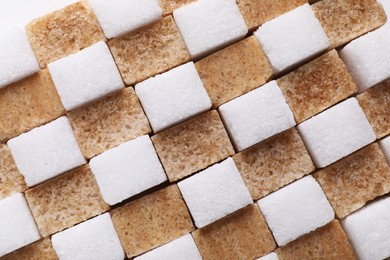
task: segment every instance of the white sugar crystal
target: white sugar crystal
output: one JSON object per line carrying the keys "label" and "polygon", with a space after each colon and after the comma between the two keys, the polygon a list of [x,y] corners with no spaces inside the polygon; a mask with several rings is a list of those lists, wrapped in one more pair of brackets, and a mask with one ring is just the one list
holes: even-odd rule
{"label": "white sugar crystal", "polygon": [[21,193],[17,193],[0,201],[0,257],[36,241],[41,238],[37,228],[34,220],[26,201],[24,197]]}
{"label": "white sugar crystal", "polygon": [[135,258],[135,260],[185,260],[201,260],[202,258],[198,249],[190,233],[160,247],[153,250],[145,254]]}
{"label": "white sugar crystal", "polygon": [[167,180],[165,173],[155,151],[152,143],[148,135],[144,135],[135,139],[122,144],[117,147],[111,149],[96,157],[91,159],[90,164],[91,169],[95,176],[104,200],[107,204],[114,205],[126,199],[161,183]]}
{"label": "white sugar crystal", "polygon": [[329,47],[329,41],[321,25],[315,16],[309,4],[305,4],[274,19],[263,24],[254,34],[260,42],[272,66],[275,73],[281,72],[305,61],[315,56],[325,50]]}
{"label": "white sugar crystal", "polygon": [[193,176],[178,183],[179,188],[188,207],[190,212],[194,219],[195,225],[199,228],[203,227],[219,219],[252,203],[253,202],[249,193],[234,162],[230,157],[224,161],[218,164],[214,165],[203,171]]}
{"label": "white sugar crystal", "polygon": [[272,81],[254,90],[223,105],[218,109],[236,148],[240,151],[268,138],[289,128],[295,126],[295,121],[292,113],[280,89],[275,81]]}
{"label": "white sugar crystal", "polygon": [[334,219],[334,214],[333,210],[320,186],[312,176],[307,176],[273,193],[258,201],[261,210],[271,230],[278,245],[283,246],[299,237],[316,229],[328,223]]}
{"label": "white sugar crystal", "polygon": [[87,259],[102,260],[123,260],[125,256],[118,237],[115,230],[109,212],[89,220],[52,236],[52,244],[60,260],[83,260]]}
{"label": "white sugar crystal", "polygon": [[176,124],[186,120],[211,108],[211,101],[196,70],[195,66],[193,62],[182,65],[167,72],[149,79],[136,85],[135,89],[147,116],[154,131],[157,132]]}
{"label": "white sugar crystal", "polygon": [[351,98],[335,106],[302,123],[297,127],[311,156],[317,167],[321,168],[327,166],[352,153],[372,142],[376,139],[375,134],[364,113],[355,98]]}
{"label": "white sugar crystal", "polygon": [[240,13],[240,11],[234,0],[199,0],[195,2],[182,7],[175,10],[173,13],[175,20],[190,53],[193,58],[198,58],[207,54],[213,52],[242,38],[247,34],[248,30],[244,21]]}
{"label": "white sugar crystal", "polygon": [[0,88],[25,77],[38,71],[40,68],[35,56],[30,45],[27,37],[24,31],[20,28],[9,28],[0,30]]}
{"label": "white sugar crystal", "polygon": [[67,117],[62,117],[46,125],[34,129],[8,141],[8,145],[19,170],[23,175],[28,186],[33,186],[83,164],[86,162],[81,152]]}
{"label": "white sugar crystal", "polygon": [[107,46],[104,42],[100,41],[94,45],[85,49],[49,64],[48,67],[54,83],[61,98],[63,105],[67,111],[71,110],[100,98],[113,92],[122,89],[124,85],[118,70]]}
{"label": "white sugar crystal", "polygon": [[359,259],[364,260],[377,260],[384,259],[390,256],[390,196],[376,201],[353,213],[341,221],[341,223],[352,245],[356,252]]}
{"label": "white sugar crystal", "polygon": [[116,37],[139,28],[157,20],[162,17],[162,10],[157,0],[113,0],[109,1],[105,0],[91,0],[91,5],[98,20],[107,38],[111,38]]}
{"label": "white sugar crystal", "polygon": [[278,255],[275,253],[273,252],[269,254],[259,258],[256,260],[279,260]]}
{"label": "white sugar crystal", "polygon": [[380,141],[380,145],[389,164],[390,166],[390,136],[389,136],[385,138]]}

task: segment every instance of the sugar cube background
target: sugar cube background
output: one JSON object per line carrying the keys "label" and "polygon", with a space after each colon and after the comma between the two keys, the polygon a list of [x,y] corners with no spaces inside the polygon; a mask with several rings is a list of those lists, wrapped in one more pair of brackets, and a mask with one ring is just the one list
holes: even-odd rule
{"label": "sugar cube background", "polygon": [[232,159],[229,158],[218,164],[216,164],[201,172],[193,176],[178,183],[179,188],[188,207],[190,212],[194,219],[196,226],[200,228],[205,226],[253,202],[248,191]]}
{"label": "sugar cube background", "polygon": [[198,58],[232,43],[242,38],[247,34],[248,30],[244,21],[240,13],[239,9],[234,0],[199,0],[195,2],[177,9],[173,13],[173,15],[190,53],[193,58]]}
{"label": "sugar cube background", "polygon": [[119,36],[128,32],[139,28],[159,19],[162,15],[162,11],[157,0],[116,0],[112,1],[98,0],[91,0],[91,6],[107,38],[111,38]]}
{"label": "sugar cube background", "polygon": [[278,245],[283,246],[301,236],[314,230],[319,227],[323,226],[335,218],[333,210],[320,186],[312,176],[307,176],[277,191],[258,201],[261,210],[271,230]]}
{"label": "sugar cube background", "polygon": [[258,260],[279,260],[278,255],[274,252],[271,253],[257,259]]}
{"label": "sugar cube background", "polygon": [[17,193],[9,197],[1,200],[0,201],[0,219],[1,223],[0,228],[0,256],[3,256],[15,250],[27,245],[41,238],[34,220],[26,201],[22,193]]}
{"label": "sugar cube background", "polygon": [[350,98],[306,121],[298,125],[298,129],[311,156],[317,167],[322,168],[352,153],[375,140],[376,136],[364,113],[355,98]]}
{"label": "sugar cube background", "polygon": [[305,4],[282,15],[270,21],[263,24],[254,34],[260,42],[273,68],[275,73],[279,73],[315,56],[329,47],[329,41],[319,22],[315,16],[309,4]]}
{"label": "sugar cube background", "polygon": [[144,135],[133,140],[129,141],[107,151],[102,154],[95,157],[90,160],[90,167],[95,176],[101,192],[104,199],[108,204],[113,205],[118,203],[147,189],[157,185],[167,180],[165,173],[155,151],[152,143],[148,135]]}
{"label": "sugar cube background", "polygon": [[275,81],[272,81],[246,94],[226,103],[219,107],[219,111],[232,140],[237,150],[240,151],[283,131],[291,127],[295,126],[293,115],[283,96],[282,92]]}
{"label": "sugar cube background", "polygon": [[382,150],[383,151],[388,163],[389,163],[390,166],[390,136],[389,136],[385,138],[380,141],[380,145]]}
{"label": "sugar cube background", "polygon": [[107,46],[104,42],[100,41],[92,46],[84,49],[75,54],[73,54],[49,64],[48,67],[54,83],[59,94],[62,102],[66,110],[69,111],[93,101],[123,88],[124,84],[109,50]]}
{"label": "sugar cube background", "polygon": [[28,186],[30,187],[56,176],[71,169],[86,163],[85,159],[80,150],[67,117],[62,117],[50,123],[32,130],[19,136],[9,140],[7,144],[10,148],[13,157],[19,170],[23,175]]}

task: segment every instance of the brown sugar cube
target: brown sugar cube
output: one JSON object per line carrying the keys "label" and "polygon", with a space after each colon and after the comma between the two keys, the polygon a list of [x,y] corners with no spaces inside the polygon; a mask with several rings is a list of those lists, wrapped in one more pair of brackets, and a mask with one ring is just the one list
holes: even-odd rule
{"label": "brown sugar cube", "polygon": [[0,258],[2,260],[55,260],[59,259],[56,254],[54,250],[51,242],[49,238],[45,238],[11,253],[5,256]]}
{"label": "brown sugar cube", "polygon": [[90,158],[120,144],[140,136],[151,132],[151,128],[133,88],[129,87],[111,96],[109,96],[99,101],[67,113],[82,152],[86,158]]}
{"label": "brown sugar cube", "polygon": [[160,20],[147,26],[118,38],[109,41],[108,44],[110,48],[123,79],[126,84],[130,85],[146,79],[159,73],[164,72],[172,68],[188,61],[190,58],[188,51],[180,33],[172,16],[167,16]]}
{"label": "brown sugar cube", "polygon": [[0,144],[0,200],[11,195],[15,193],[22,192],[27,189],[24,179],[23,175],[18,170],[10,150],[8,146],[4,144]]}
{"label": "brown sugar cube", "polygon": [[348,239],[341,226],[337,220],[334,220],[325,226],[318,229],[276,250],[276,252],[280,260],[303,259],[343,260],[355,260],[357,258]]}
{"label": "brown sugar cube", "polygon": [[266,22],[302,5],[308,2],[305,0],[237,0],[238,5],[245,22],[250,31],[254,30],[259,26]]}
{"label": "brown sugar cube", "polygon": [[176,126],[168,129],[153,136],[152,139],[157,152],[170,181],[173,182],[205,168],[234,154],[234,149],[230,141],[227,133],[217,111],[213,110]]}
{"label": "brown sugar cube", "polygon": [[45,68],[47,64],[56,60],[77,52],[82,49],[88,47],[101,40],[105,40],[104,34],[91,8],[84,1],[80,1],[32,21],[26,27],[26,31],[31,45],[39,62],[41,67]]}
{"label": "brown sugar cube", "polygon": [[368,120],[373,128],[373,129],[376,134],[378,139],[390,134],[390,80],[388,80],[368,90],[357,96],[357,99],[359,103],[366,115]]}
{"label": "brown sugar cube", "polygon": [[159,0],[159,3],[163,11],[163,14],[164,16],[172,14],[174,10],[183,6],[191,3],[195,1],[196,0]]}
{"label": "brown sugar cube", "polygon": [[0,140],[4,141],[39,126],[49,122],[65,114],[65,111],[47,68],[33,75],[0,90]]}
{"label": "brown sugar cube", "polygon": [[316,59],[281,78],[277,82],[285,96],[287,102],[291,108],[297,123],[299,123],[311,117],[351,95],[357,92],[357,87],[343,62],[336,51],[332,50]]}
{"label": "brown sugar cube", "polygon": [[233,156],[233,158],[253,199],[257,200],[282,187],[298,179],[311,172],[315,169],[314,165],[308,153],[300,136],[295,128],[291,128],[244,151]]}
{"label": "brown sugar cube", "polygon": [[390,168],[386,161],[385,157],[378,144],[374,143],[331,165],[315,173],[314,176],[321,186],[335,211],[338,218],[342,218],[348,215],[354,211],[362,207],[369,201],[377,197],[390,192]]}
{"label": "brown sugar cube", "polygon": [[313,10],[317,18],[320,22],[329,39],[330,43],[329,50],[340,46],[358,37],[383,25],[386,21],[386,15],[381,5],[375,0],[323,0],[312,5]]}
{"label": "brown sugar cube", "polygon": [[194,228],[192,221],[186,206],[176,184],[147,195],[111,211],[112,219],[122,245],[126,253],[129,258],[138,255],[182,236],[191,232]]}
{"label": "brown sugar cube", "polygon": [[213,109],[232,99],[248,92],[264,84],[272,75],[272,68],[266,56],[259,43],[254,36],[252,36],[215,53],[199,61],[195,64],[197,70],[212,101]]}
{"label": "brown sugar cube", "polygon": [[201,229],[198,229],[192,233],[203,259],[253,259],[257,257],[262,256],[274,250],[276,246],[271,233],[261,213],[257,204],[253,204],[211,224]]}
{"label": "brown sugar cube", "polygon": [[104,202],[93,174],[87,165],[85,165],[46,182],[26,191],[26,198],[38,226],[39,231],[43,237],[47,236],[79,223],[109,210],[109,206]]}

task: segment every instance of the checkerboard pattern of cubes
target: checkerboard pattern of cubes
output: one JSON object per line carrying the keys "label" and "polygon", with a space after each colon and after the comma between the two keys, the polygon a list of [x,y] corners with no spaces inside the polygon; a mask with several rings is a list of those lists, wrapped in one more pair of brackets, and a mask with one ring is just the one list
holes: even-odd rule
{"label": "checkerboard pattern of cubes", "polygon": [[390,0],[173,0],[82,0],[32,21],[23,29],[1,27],[0,40],[0,259],[81,260],[222,259],[343,259],[381,260],[390,257],[390,24]]}

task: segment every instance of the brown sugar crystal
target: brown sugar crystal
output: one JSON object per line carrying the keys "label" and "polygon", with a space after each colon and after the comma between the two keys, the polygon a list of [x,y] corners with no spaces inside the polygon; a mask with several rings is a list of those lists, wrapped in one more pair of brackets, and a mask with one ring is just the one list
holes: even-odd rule
{"label": "brown sugar crystal", "polygon": [[13,252],[5,256],[0,258],[2,260],[57,260],[58,258],[54,250],[51,242],[49,238],[45,238],[27,246]]}
{"label": "brown sugar crystal", "polygon": [[183,6],[191,3],[197,0],[159,0],[159,3],[163,11],[163,14],[164,16],[172,14],[174,10]]}

